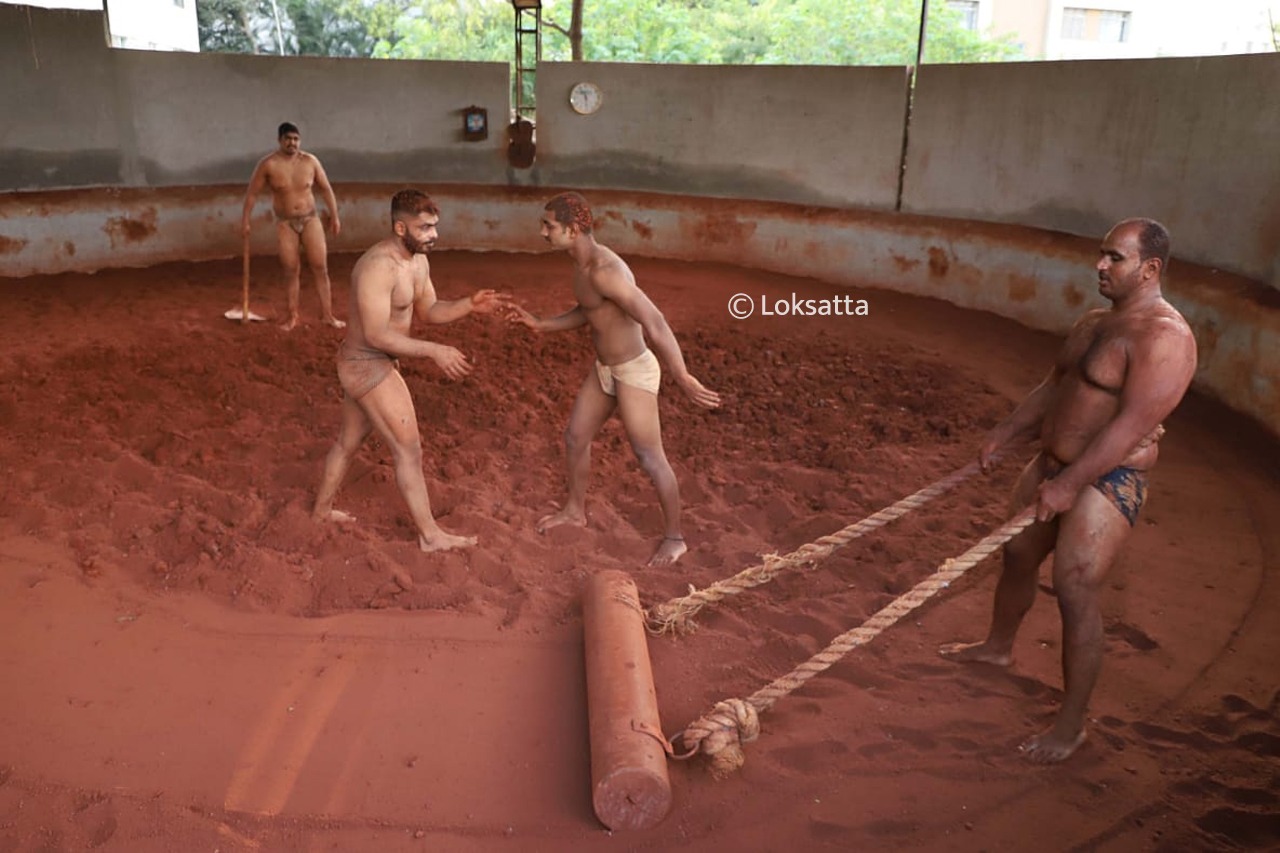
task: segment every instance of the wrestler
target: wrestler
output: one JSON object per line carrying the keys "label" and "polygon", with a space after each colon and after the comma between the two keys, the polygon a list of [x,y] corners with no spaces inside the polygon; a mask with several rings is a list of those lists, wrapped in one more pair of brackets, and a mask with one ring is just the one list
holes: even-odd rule
{"label": "wrestler", "polygon": [[987,639],[975,644],[952,643],[939,649],[945,657],[1007,666],[1011,661],[1014,638],[1037,593],[1039,565],[1053,552],[1053,585],[1062,621],[1062,662],[1065,698],[1052,727],[1021,745],[1025,757],[1040,764],[1063,761],[1084,741],[1086,707],[1100,670],[1103,648],[1103,627],[1099,601],[1100,586],[1132,529],[1146,495],[1148,473],[1156,462],[1163,421],[1176,407],[1190,385],[1197,363],[1196,343],[1184,318],[1162,296],[1162,276],[1169,259],[1169,234],[1161,224],[1148,219],[1129,219],[1116,224],[1104,239],[1096,267],[1100,293],[1112,307],[1088,312],[1073,326],[1049,376],[987,437],[978,454],[981,465],[987,469],[995,452],[1017,438],[1039,436],[1041,448],[1022,473],[1013,491],[1013,509],[1035,505],[1037,521],[1006,545]]}
{"label": "wrestler", "polygon": [[[565,436],[568,470],[568,499],[560,510],[537,521],[538,532],[563,524],[584,525],[591,441],[616,409],[639,463],[656,487],[664,519],[664,533],[648,563],[657,566],[674,564],[687,550],[681,526],[681,505],[677,480],[665,455],[660,430],[658,395],[661,373],[658,355],[671,373],[676,384],[698,405],[710,409],[720,405],[719,395],[703,386],[687,369],[677,340],[662,314],[637,285],[632,271],[618,255],[594,239],[592,213],[585,199],[577,193],[564,193],[548,201],[541,219],[541,235],[553,248],[566,250],[574,262],[573,291],[578,305],[562,315],[541,320],[515,304],[507,309],[511,321],[541,333],[590,327],[598,359],[578,392]],[[646,346],[646,336],[657,355]]]}
{"label": "wrestler", "polygon": [[340,434],[327,456],[312,516],[318,521],[350,521],[352,516],[333,508],[336,495],[352,459],[370,433],[376,430],[393,455],[396,482],[409,508],[423,552],[474,546],[476,539],[443,532],[433,518],[424,476],[422,445],[412,398],[398,368],[398,358],[431,358],[450,379],[459,380],[472,371],[465,356],[454,347],[414,338],[409,334],[414,317],[431,324],[449,323],[473,312],[490,314],[507,299],[486,288],[465,298],[443,302],[436,297],[427,256],[438,235],[439,210],[429,196],[417,190],[405,189],[394,195],[391,205],[392,235],[372,247],[357,262],[352,273],[349,317],[351,322],[338,354],[337,373],[344,393]]}
{"label": "wrestler", "polygon": [[321,192],[329,213],[329,227],[334,237],[340,233],[341,227],[335,195],[322,165],[315,156],[300,149],[300,133],[295,125],[285,121],[278,128],[278,149],[262,158],[253,172],[246,194],[242,216],[242,231],[246,239],[250,232],[250,218],[257,197],[265,187],[271,190],[279,258],[285,272],[288,304],[288,318],[281,328],[291,331],[300,322],[300,254],[304,251],[320,298],[322,322],[340,330],[346,324],[335,318],[332,311],[331,284],[327,267],[327,249],[323,226],[315,203],[314,190]]}

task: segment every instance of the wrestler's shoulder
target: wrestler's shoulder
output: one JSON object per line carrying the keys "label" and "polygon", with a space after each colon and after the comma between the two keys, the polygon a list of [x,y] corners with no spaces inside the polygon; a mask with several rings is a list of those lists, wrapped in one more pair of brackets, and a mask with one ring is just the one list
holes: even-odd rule
{"label": "wrestler's shoulder", "polygon": [[1126,325],[1136,337],[1165,340],[1170,339],[1188,341],[1195,340],[1190,326],[1183,315],[1175,308],[1167,302],[1162,302],[1153,306],[1147,311],[1131,318]]}

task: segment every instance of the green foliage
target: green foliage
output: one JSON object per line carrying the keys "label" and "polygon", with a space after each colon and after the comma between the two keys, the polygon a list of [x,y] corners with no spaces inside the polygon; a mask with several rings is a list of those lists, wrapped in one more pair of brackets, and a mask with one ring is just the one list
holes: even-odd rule
{"label": "green foliage", "polygon": [[[904,65],[915,63],[921,0],[583,0],[583,59],[594,61],[724,64],[861,65]],[[509,0],[276,0],[286,54],[510,62],[514,54],[514,11]],[[202,50],[279,53],[272,0],[198,0]],[[926,62],[972,62],[1017,59],[1018,51],[1009,38],[988,39],[960,27],[959,16],[941,0],[931,0],[925,58]],[[543,0],[543,58],[564,61],[573,56],[567,33],[574,0]]]}
{"label": "green foliage", "polygon": [[412,0],[273,0],[197,0],[197,18],[202,51],[352,57],[370,57],[380,43],[393,44],[397,39],[396,22],[411,8]]}
{"label": "green foliage", "polygon": [[[584,0],[583,55],[587,61],[729,64],[848,65],[902,65],[915,63],[921,0]],[[941,0],[931,0],[925,60],[931,62],[971,62],[1017,59],[1020,53],[1009,38],[989,40],[960,26],[960,16]],[[560,28],[548,28],[544,37],[544,57],[568,60],[571,46]],[[544,20],[564,23],[573,0],[544,0]]]}
{"label": "green foliage", "polygon": [[394,22],[399,38],[393,42],[387,39],[380,40],[371,55],[380,58],[400,58],[444,60],[491,61],[510,61],[514,55],[514,10],[509,0],[431,0],[415,4]]}
{"label": "green foliage", "polygon": [[254,11],[249,7],[259,5],[241,0],[199,0],[196,11],[201,50],[209,52],[259,53],[259,48],[253,25]]}

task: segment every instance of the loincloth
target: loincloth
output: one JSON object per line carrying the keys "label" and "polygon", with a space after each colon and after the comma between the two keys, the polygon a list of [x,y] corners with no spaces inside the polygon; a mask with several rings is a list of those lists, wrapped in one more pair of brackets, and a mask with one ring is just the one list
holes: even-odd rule
{"label": "loincloth", "polygon": [[307,224],[317,216],[316,210],[299,216],[284,217],[276,216],[276,221],[285,223],[299,236],[301,236]]}
{"label": "loincloth", "polygon": [[[1145,501],[1148,483],[1147,472],[1126,466],[1118,466],[1094,481],[1091,486],[1106,498],[1126,519],[1131,527],[1135,526],[1139,512]],[[1046,456],[1047,478],[1052,479],[1066,466],[1052,456]]]}
{"label": "loincloth", "polygon": [[616,381],[621,383],[657,394],[660,386],[661,374],[660,363],[652,351],[646,348],[643,353],[635,358],[617,365],[603,365],[598,359],[595,364],[596,373],[602,389],[608,396],[616,396]]}
{"label": "loincloth", "polygon": [[398,369],[398,361],[386,353],[373,348],[350,346],[345,341],[339,350],[337,358],[337,371],[340,384],[345,394],[353,400],[358,400],[378,386],[392,371]]}

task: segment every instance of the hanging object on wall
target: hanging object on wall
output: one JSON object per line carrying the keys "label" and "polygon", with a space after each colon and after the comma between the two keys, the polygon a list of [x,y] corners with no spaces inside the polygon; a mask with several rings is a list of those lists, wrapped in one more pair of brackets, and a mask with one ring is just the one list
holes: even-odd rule
{"label": "hanging object on wall", "polygon": [[570,92],[569,101],[571,108],[576,112],[583,115],[592,114],[599,110],[602,105],[603,96],[599,86],[594,83],[584,81],[574,85]]}
{"label": "hanging object on wall", "polygon": [[527,119],[519,117],[508,128],[508,160],[512,167],[524,169],[532,166],[535,158],[536,148],[534,137],[534,124]]}
{"label": "hanging object on wall", "polygon": [[487,139],[488,131],[487,109],[472,105],[465,109],[463,113],[464,124],[463,133],[465,141],[481,141]]}

